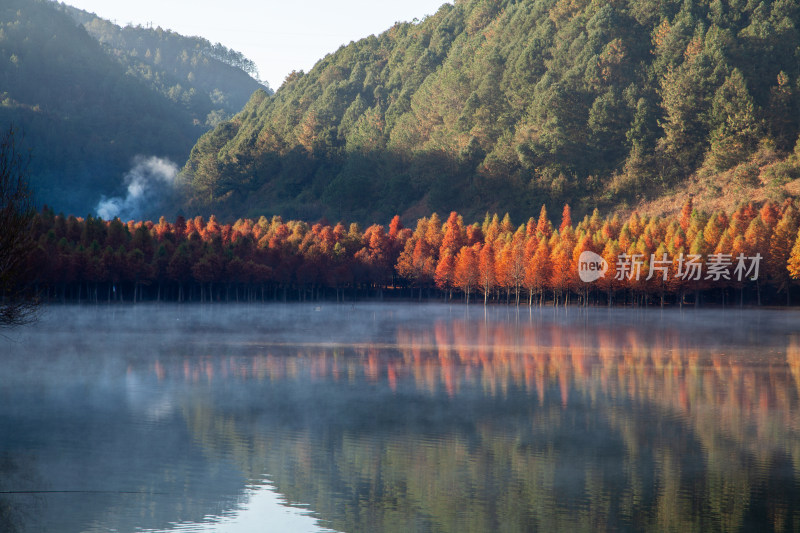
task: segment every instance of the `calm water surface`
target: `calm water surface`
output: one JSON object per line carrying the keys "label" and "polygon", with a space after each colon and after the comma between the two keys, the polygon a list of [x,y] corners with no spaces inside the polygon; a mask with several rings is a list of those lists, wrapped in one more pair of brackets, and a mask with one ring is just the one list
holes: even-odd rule
{"label": "calm water surface", "polygon": [[299,305],[50,307],[37,325],[12,332],[0,344],[0,531],[192,531],[197,532],[314,531],[523,531],[672,530],[677,531],[800,530],[800,312],[779,310],[646,310],[491,308],[437,305]]}

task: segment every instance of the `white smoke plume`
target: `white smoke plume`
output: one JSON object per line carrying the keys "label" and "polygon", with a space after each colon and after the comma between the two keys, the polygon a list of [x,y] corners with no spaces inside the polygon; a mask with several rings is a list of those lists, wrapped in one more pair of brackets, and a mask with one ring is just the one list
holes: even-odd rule
{"label": "white smoke plume", "polygon": [[109,198],[102,196],[95,209],[98,216],[107,221],[119,216],[122,220],[141,220],[145,213],[151,213],[169,196],[173,193],[175,177],[179,170],[176,164],[165,158],[138,156],[134,160],[134,167],[124,176],[124,181],[127,186],[127,193],[125,197],[113,197]]}

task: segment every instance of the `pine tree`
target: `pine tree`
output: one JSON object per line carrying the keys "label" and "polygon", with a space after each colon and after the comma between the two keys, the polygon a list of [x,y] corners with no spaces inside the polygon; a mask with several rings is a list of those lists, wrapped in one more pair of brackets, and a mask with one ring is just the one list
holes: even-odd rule
{"label": "pine tree", "polygon": [[777,149],[787,152],[791,150],[797,138],[798,128],[795,118],[797,111],[797,103],[794,97],[789,76],[782,70],[778,75],[776,85],[772,87],[770,91],[769,106],[767,112],[767,121],[769,133],[775,142]]}
{"label": "pine tree", "polygon": [[716,170],[724,171],[747,159],[756,148],[761,128],[755,112],[755,107],[742,75],[739,69],[735,69],[716,92],[713,102],[713,116],[718,121],[718,125],[711,133],[710,140],[709,161]]}

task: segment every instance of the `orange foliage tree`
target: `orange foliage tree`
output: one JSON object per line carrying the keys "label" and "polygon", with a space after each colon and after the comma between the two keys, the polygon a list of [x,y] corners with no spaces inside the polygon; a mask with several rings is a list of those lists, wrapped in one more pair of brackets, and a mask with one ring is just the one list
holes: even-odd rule
{"label": "orange foliage tree", "polygon": [[[584,306],[591,299],[612,303],[698,303],[703,299],[725,303],[735,289],[742,303],[746,295],[758,302],[765,296],[773,302],[779,293],[788,301],[800,274],[799,216],[796,201],[740,204],[733,212],[703,213],[689,200],[672,216],[614,215],[604,219],[596,210],[574,224],[570,207],[565,204],[558,230],[554,230],[544,207],[524,225],[514,228],[510,216],[487,215],[482,223],[465,224],[459,213],[452,212],[443,224],[436,213],[418,220],[414,230],[404,228],[399,217],[394,217],[386,227],[375,223],[364,230],[357,224],[287,221],[278,216],[223,222],[214,217],[176,218],[173,224],[162,218],[156,223],[58,216],[47,208],[36,214],[29,229],[37,247],[28,259],[36,286],[44,289],[44,298],[100,301],[198,300],[317,299],[335,295],[337,301],[363,294],[400,294],[406,289],[437,289],[450,298],[453,291],[462,291],[466,301],[478,286],[487,304],[504,290],[506,301],[519,304],[521,293],[527,293],[529,306],[551,294],[554,302],[567,302],[576,294]],[[578,275],[580,255],[587,250],[599,255],[608,267],[598,280],[584,283]]]}

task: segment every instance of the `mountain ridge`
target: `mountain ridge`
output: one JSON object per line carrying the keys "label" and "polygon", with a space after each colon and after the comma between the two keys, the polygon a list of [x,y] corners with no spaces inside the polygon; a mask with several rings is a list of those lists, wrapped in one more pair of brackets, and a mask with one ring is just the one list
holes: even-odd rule
{"label": "mountain ridge", "polygon": [[322,58],[308,73],[292,73],[273,96],[257,93],[239,114],[200,138],[182,173],[186,209],[232,217],[277,213],[287,217],[378,220],[397,212],[412,216],[456,210],[474,218],[487,211],[508,211],[516,218],[526,218],[544,203],[554,210],[567,201],[582,213],[597,206],[609,210],[633,206],[667,194],[678,194],[692,175],[707,182],[767,151],[780,163],[769,176],[741,179],[742,186],[765,186],[775,201],[792,194],[783,186],[799,177],[795,148],[798,131],[798,4],[791,0],[745,4],[725,1],[601,1],[549,0],[493,2],[474,0],[443,5],[436,13],[416,23],[399,23],[382,34],[355,41]]}
{"label": "mountain ridge", "polygon": [[[134,54],[113,54],[112,48],[103,45],[69,14],[79,11],[47,0],[7,0],[0,8],[0,121],[14,126],[24,137],[20,149],[31,152],[29,175],[38,202],[68,213],[84,214],[94,211],[102,196],[125,195],[125,176],[134,165],[137,156],[159,157],[183,164],[195,142],[205,130],[239,109],[249,96],[248,85],[254,90],[261,86],[255,79],[242,86],[242,77],[234,83],[245,88],[245,94],[230,98],[224,87],[216,101],[186,80],[180,88],[175,75],[146,63],[129,61]],[[208,63],[230,74],[234,68],[212,58]],[[210,78],[199,69],[212,70],[201,61],[196,69],[198,79]],[[164,41],[181,41],[176,34],[163,32]],[[172,61],[164,49],[163,65]],[[91,18],[112,34],[114,29]],[[233,105],[223,103],[230,99]]]}

